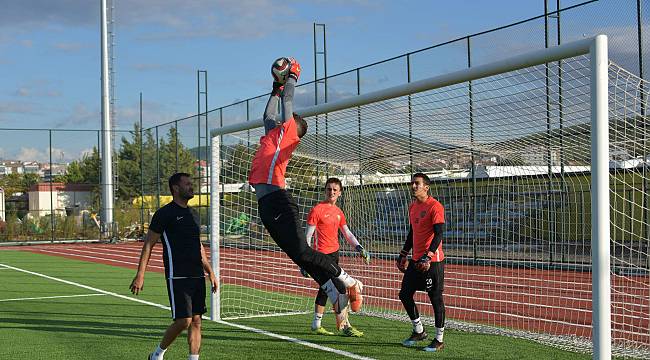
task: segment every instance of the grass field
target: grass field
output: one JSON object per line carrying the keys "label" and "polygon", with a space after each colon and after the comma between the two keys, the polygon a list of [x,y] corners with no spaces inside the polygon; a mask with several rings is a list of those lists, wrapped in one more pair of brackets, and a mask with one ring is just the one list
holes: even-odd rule
{"label": "grass field", "polygon": [[[137,297],[130,294],[127,288],[135,272],[131,269],[14,250],[0,250],[0,359],[144,359],[157,344],[170,319],[163,275],[152,271],[147,274],[143,293]],[[489,335],[485,335],[448,330],[445,335],[446,350],[439,353],[427,353],[400,345],[401,340],[410,333],[411,329],[408,323],[363,316],[353,316],[352,321],[366,336],[360,339],[337,336],[318,336],[309,334],[310,314],[246,319],[229,322],[203,321],[202,359],[344,359],[349,358],[396,359],[405,358],[414,359],[434,357],[444,359],[590,359],[589,355],[568,352],[529,341]],[[185,335],[180,336],[166,354],[166,359],[187,359]],[[333,316],[325,315],[324,326],[333,329]]]}

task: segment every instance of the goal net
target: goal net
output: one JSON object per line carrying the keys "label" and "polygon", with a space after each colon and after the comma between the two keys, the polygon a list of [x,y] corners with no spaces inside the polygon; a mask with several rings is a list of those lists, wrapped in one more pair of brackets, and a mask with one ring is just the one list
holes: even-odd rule
{"label": "goal net", "polygon": [[[413,172],[424,172],[432,178],[431,194],[445,206],[446,227],[443,243],[446,257],[444,297],[447,311],[447,327],[526,338],[574,351],[592,352],[592,291],[593,225],[592,185],[596,164],[592,158],[593,64],[587,51],[557,55],[551,49],[478,69],[493,69],[486,72],[461,72],[437,78],[412,88],[408,85],[306,109],[309,132],[302,140],[287,168],[287,188],[298,203],[304,226],[310,208],[323,198],[325,179],[338,176],[345,188],[338,204],[345,214],[350,228],[373,257],[370,265],[364,265],[345,241],[341,240],[341,267],[364,282],[364,314],[408,321],[398,297],[402,274],[395,268],[395,259],[408,234],[409,181]],[[599,305],[611,311],[611,341],[613,354],[647,358],[650,354],[649,206],[650,162],[646,83],[611,62],[607,67],[609,158],[604,173],[609,182],[609,228],[608,271],[597,276],[611,283],[611,304]],[[311,312],[318,284],[306,278],[270,238],[259,219],[255,197],[246,181],[252,158],[263,133],[260,123],[219,130],[212,143],[213,193],[221,202],[212,202],[212,225],[221,286],[217,301],[217,316],[223,319]],[[433,326],[433,312],[425,292],[415,295],[421,315]]]}

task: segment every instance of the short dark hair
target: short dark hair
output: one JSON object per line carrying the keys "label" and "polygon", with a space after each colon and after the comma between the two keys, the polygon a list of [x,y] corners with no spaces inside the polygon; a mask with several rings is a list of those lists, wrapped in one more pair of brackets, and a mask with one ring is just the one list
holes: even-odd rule
{"label": "short dark hair", "polygon": [[329,178],[328,178],[325,184],[325,186],[326,188],[328,184],[337,184],[342,192],[343,188],[342,183],[340,179],[335,177],[331,177]]}
{"label": "short dark hair", "polygon": [[172,186],[175,185],[179,185],[180,182],[182,177],[191,177],[191,175],[187,173],[181,172],[179,172],[174,174],[170,177],[168,181],[170,192],[173,196],[174,192]]}
{"label": "short dark hair", "polygon": [[308,129],[308,125],[306,121],[298,114],[294,112],[293,115],[295,123],[296,121],[297,131],[298,137],[301,138],[306,134]]}
{"label": "short dark hair", "polygon": [[421,178],[426,185],[430,185],[431,184],[431,180],[430,179],[426,174],[419,172],[412,175],[412,179],[415,178]]}

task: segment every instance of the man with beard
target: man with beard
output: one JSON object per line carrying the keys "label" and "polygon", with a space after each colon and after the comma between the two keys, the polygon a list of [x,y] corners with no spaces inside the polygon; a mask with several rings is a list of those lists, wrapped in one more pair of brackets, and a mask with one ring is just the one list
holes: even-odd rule
{"label": "man with beard", "polygon": [[161,239],[163,246],[163,257],[166,282],[171,309],[173,322],[167,329],[157,349],[148,356],[148,360],[162,360],[166,350],[183,330],[188,329],[189,360],[198,360],[201,342],[201,316],[207,311],[205,300],[205,273],[208,274],[213,293],[217,288],[217,281],[200,240],[199,220],[197,214],[188,207],[188,201],[194,196],[191,176],[186,173],[176,173],[169,178],[169,188],[174,200],[156,211],[152,219],[141,253],[137,273],[130,286],[131,292],[137,295],[143,288],[145,271],[155,244]]}

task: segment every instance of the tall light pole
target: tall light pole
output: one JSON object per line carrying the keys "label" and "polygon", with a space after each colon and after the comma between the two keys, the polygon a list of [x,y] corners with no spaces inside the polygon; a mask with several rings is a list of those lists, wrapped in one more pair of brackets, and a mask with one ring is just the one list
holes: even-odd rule
{"label": "tall light pole", "polygon": [[103,235],[111,235],[111,229],[113,222],[114,194],[113,189],[112,151],[110,109],[109,94],[108,44],[107,23],[107,0],[101,0],[101,84],[102,144],[102,173],[102,182],[101,187],[102,201],[101,218]]}

